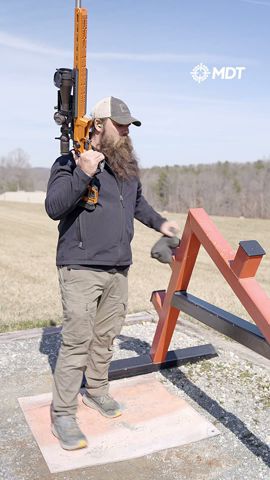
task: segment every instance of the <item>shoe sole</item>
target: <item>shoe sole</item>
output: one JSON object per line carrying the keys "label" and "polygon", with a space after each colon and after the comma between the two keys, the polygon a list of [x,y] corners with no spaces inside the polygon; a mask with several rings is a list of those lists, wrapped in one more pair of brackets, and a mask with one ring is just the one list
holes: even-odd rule
{"label": "shoe sole", "polygon": [[111,414],[108,414],[100,407],[89,399],[83,396],[82,398],[82,402],[88,407],[98,411],[104,416],[108,418],[114,418],[118,417],[122,415],[122,411],[120,410],[115,410],[115,413]]}
{"label": "shoe sole", "polygon": [[62,448],[66,450],[75,450],[84,448],[88,446],[87,441],[85,440],[80,440],[78,443],[78,444],[71,446],[64,443],[59,436],[53,424],[51,427],[51,430],[53,434],[59,441]]}

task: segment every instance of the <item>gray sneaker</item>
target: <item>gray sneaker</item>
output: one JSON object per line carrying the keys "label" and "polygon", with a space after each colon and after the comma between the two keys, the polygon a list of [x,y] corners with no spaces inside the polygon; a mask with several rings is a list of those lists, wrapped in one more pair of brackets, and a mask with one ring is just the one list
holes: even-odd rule
{"label": "gray sneaker", "polygon": [[110,418],[114,418],[119,416],[123,414],[122,413],[120,405],[108,394],[104,396],[90,396],[87,392],[83,395],[82,399],[83,403],[87,406],[94,409],[98,410],[103,416]]}
{"label": "gray sneaker", "polygon": [[52,432],[59,440],[60,444],[63,449],[70,450],[74,450],[83,448],[87,446],[87,439],[85,435],[81,431],[77,423],[75,417],[68,415],[66,416],[59,416],[54,418],[52,425]]}

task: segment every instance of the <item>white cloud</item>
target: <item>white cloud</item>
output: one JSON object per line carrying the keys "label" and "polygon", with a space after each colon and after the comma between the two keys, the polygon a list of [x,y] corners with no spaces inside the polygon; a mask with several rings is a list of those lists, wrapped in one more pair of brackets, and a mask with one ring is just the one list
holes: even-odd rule
{"label": "white cloud", "polygon": [[241,2],[246,3],[257,5],[261,5],[270,7],[270,2],[265,1],[261,0],[240,0]]}
{"label": "white cloud", "polygon": [[[168,53],[144,53],[122,52],[101,52],[97,53],[93,52],[88,53],[89,59],[98,60],[108,60],[131,61],[143,62],[164,63],[197,63],[201,61],[212,63],[218,63],[243,65],[253,65],[257,63],[256,60],[252,59],[236,57],[229,55],[220,55],[203,52],[182,54]],[[59,49],[32,42],[30,40],[12,35],[6,32],[0,31],[0,45],[5,47],[27,52],[35,53],[41,55],[52,56],[71,57],[74,53],[70,50]]]}
{"label": "white cloud", "polygon": [[207,62],[212,63],[219,63],[223,62],[226,63],[249,64],[254,62],[254,60],[233,57],[229,55],[218,55],[206,53],[201,52],[192,54],[184,54],[162,53],[148,53],[144,54],[138,53],[120,53],[116,52],[112,53],[108,52],[100,53],[90,53],[89,58],[101,60],[121,60],[145,62],[166,63],[197,63],[201,59]]}
{"label": "white cloud", "polygon": [[71,51],[52,48],[35,43],[21,37],[17,37],[8,33],[0,31],[0,45],[6,47],[26,52],[41,54],[48,55],[54,55],[68,57],[72,55]]}

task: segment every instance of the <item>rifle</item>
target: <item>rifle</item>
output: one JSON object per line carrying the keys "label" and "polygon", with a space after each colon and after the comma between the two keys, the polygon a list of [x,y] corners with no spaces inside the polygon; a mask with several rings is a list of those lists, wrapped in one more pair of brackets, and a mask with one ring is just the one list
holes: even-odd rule
{"label": "rifle", "polygon": [[[66,155],[70,153],[69,145],[71,139],[73,143],[73,148],[77,156],[85,150],[90,149],[89,132],[92,125],[93,121],[85,115],[86,111],[87,93],[87,71],[86,64],[87,42],[87,10],[81,7],[81,0],[75,0],[74,27],[74,69],[64,68],[57,69],[54,75],[54,83],[58,90],[56,111],[54,115],[54,119],[57,125],[61,126],[61,133],[60,137],[56,137],[60,142],[60,147],[61,155]],[[80,202],[80,206],[93,211],[98,200],[98,189],[92,180],[88,186],[88,191],[82,198]],[[99,169],[102,170],[104,166],[104,162],[100,162]]]}
{"label": "rifle", "polygon": [[85,115],[86,111],[87,91],[87,72],[86,63],[87,41],[87,10],[81,7],[81,0],[75,0],[74,25],[74,69],[64,68],[57,69],[54,75],[54,83],[58,90],[56,111],[54,115],[54,119],[57,125],[61,126],[61,136],[55,138],[60,140],[60,147],[61,155],[65,155],[69,153],[69,149],[70,139],[73,143],[73,148],[78,155],[84,151],[89,149],[89,131],[93,121]]}

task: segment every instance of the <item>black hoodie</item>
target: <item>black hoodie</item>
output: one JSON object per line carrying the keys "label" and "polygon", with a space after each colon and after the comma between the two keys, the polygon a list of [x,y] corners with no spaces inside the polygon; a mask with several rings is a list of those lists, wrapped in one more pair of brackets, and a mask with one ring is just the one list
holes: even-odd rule
{"label": "black hoodie", "polygon": [[[127,266],[132,263],[132,256],[130,244],[134,233],[134,218],[151,228],[160,231],[161,224],[167,220],[160,216],[148,203],[143,196],[141,183],[137,177],[133,177],[126,180],[121,180],[115,176],[107,161],[103,171],[90,178],[76,164],[71,153],[57,159],[52,167],[47,189],[45,204],[46,211],[53,220],[60,220],[58,228],[59,236],[56,261],[56,265],[86,265]],[[79,205],[82,196],[86,194],[88,185],[93,179],[99,190],[98,202],[93,210],[89,211]]]}

